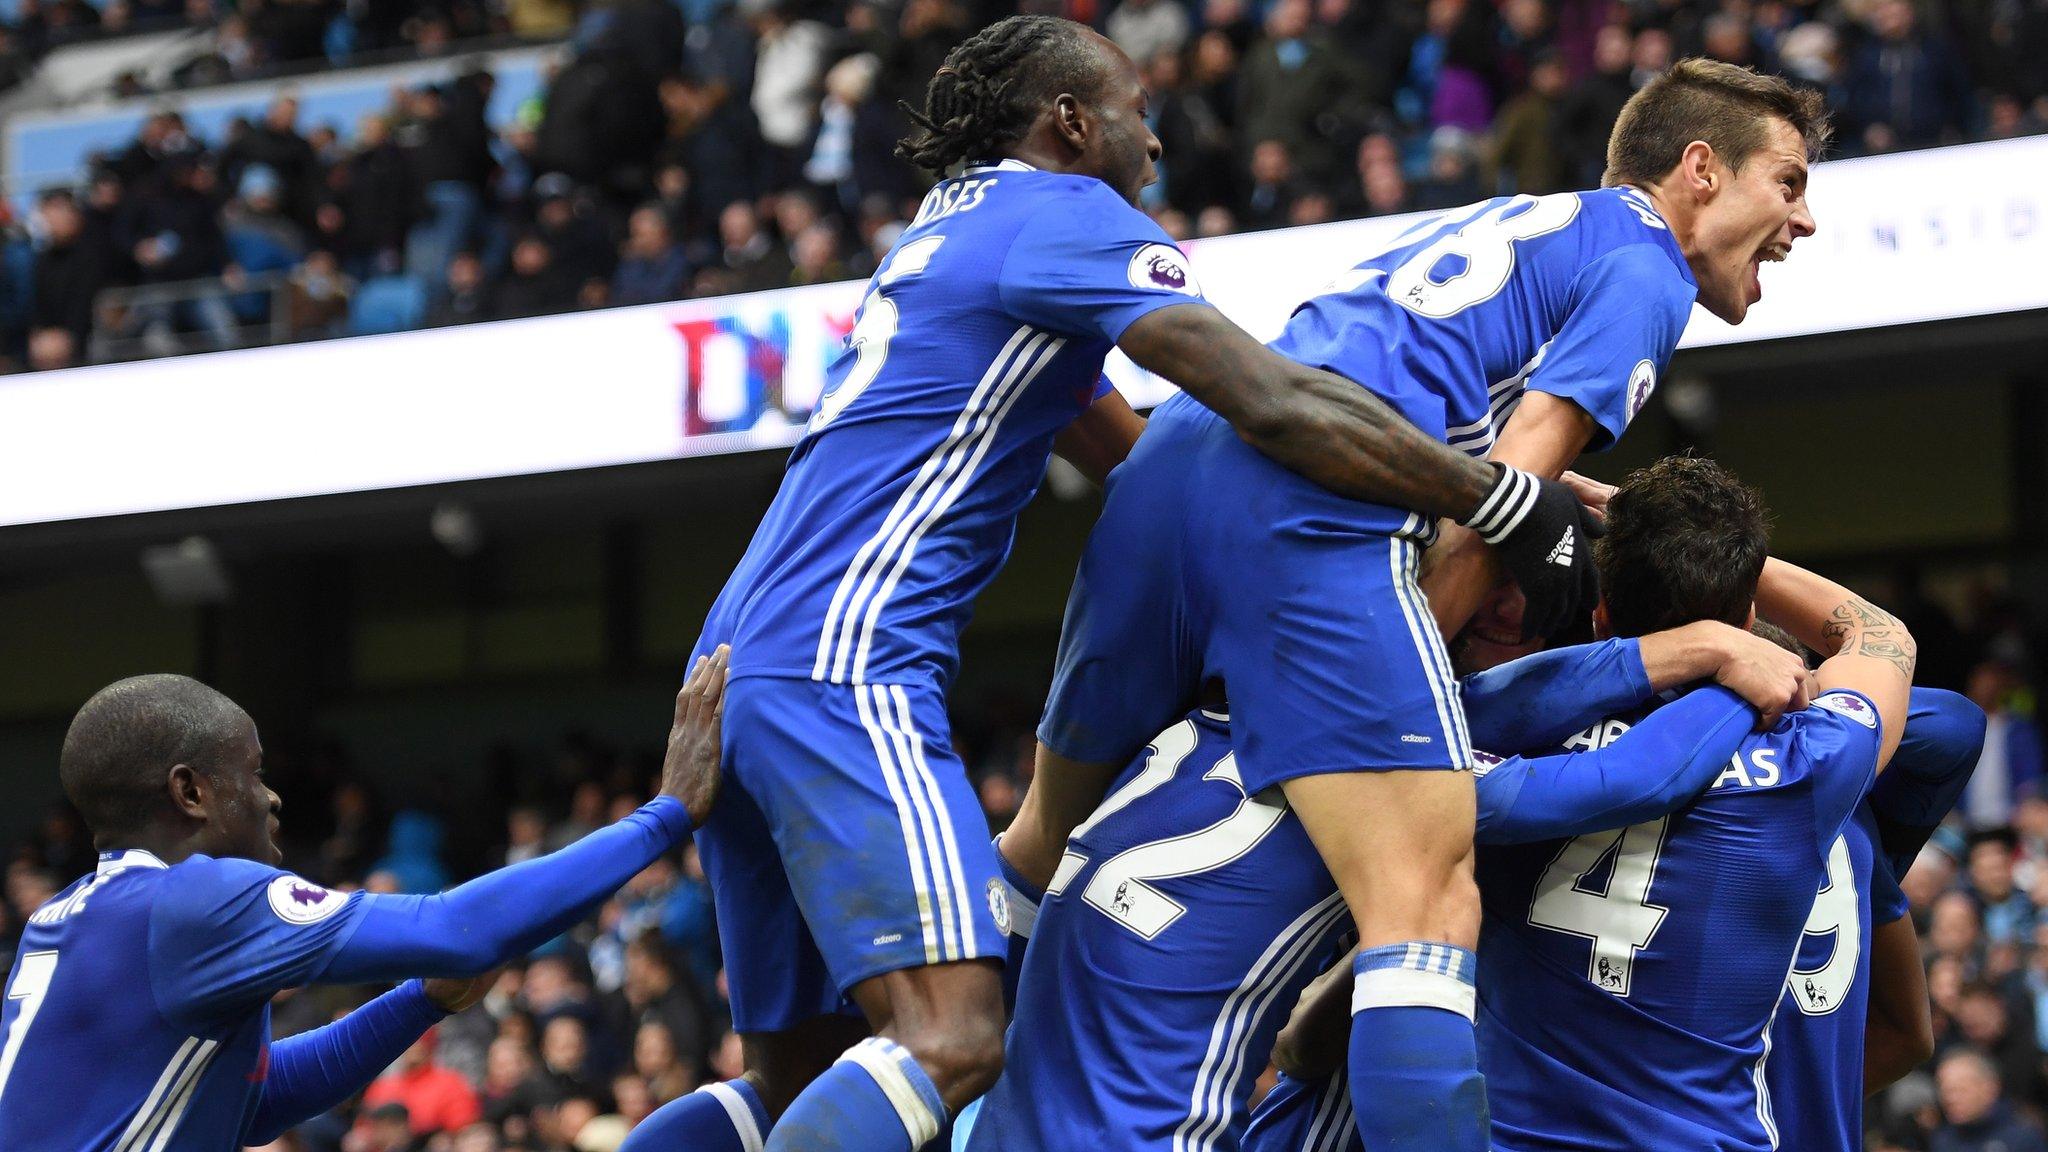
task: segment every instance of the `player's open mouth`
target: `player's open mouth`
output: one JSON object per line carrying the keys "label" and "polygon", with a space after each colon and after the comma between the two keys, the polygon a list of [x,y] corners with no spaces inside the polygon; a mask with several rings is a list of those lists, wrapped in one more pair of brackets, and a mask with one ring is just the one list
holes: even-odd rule
{"label": "player's open mouth", "polygon": [[1750,295],[1752,303],[1761,299],[1763,295],[1760,274],[1761,265],[1765,262],[1782,262],[1789,254],[1788,246],[1775,241],[1760,248],[1752,259],[1750,267]]}
{"label": "player's open mouth", "polygon": [[1518,631],[1509,629],[1495,629],[1473,625],[1470,631],[1475,638],[1490,644],[1507,647],[1520,647],[1524,642]]}

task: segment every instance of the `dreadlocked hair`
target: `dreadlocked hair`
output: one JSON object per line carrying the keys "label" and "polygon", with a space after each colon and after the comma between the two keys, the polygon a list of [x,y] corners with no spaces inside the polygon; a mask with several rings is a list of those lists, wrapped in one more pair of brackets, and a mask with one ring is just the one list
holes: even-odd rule
{"label": "dreadlocked hair", "polygon": [[895,155],[938,177],[963,161],[995,157],[1000,149],[1024,136],[1047,101],[1060,92],[1075,92],[1090,85],[1081,26],[1065,19],[1021,14],[997,21],[955,47],[929,82],[923,111],[903,102],[898,105],[920,131],[898,142]]}

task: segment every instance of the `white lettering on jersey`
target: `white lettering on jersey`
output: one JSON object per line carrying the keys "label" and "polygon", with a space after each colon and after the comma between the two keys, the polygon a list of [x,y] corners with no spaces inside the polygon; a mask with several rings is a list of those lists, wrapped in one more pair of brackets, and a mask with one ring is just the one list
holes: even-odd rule
{"label": "white lettering on jersey", "polygon": [[89,898],[96,889],[119,872],[110,871],[101,873],[89,881],[77,891],[64,899],[50,902],[39,909],[30,917],[30,923],[38,925],[50,925],[66,919],[83,911]]}
{"label": "white lettering on jersey", "polygon": [[269,906],[279,918],[296,925],[313,924],[339,911],[346,901],[345,895],[320,887],[288,873],[276,877],[269,883],[266,893]]}
{"label": "white lettering on jersey", "polygon": [[1709,790],[1720,790],[1724,785],[1751,788],[1767,788],[1777,785],[1783,776],[1775,761],[1776,749],[1765,747],[1749,751],[1749,763],[1745,765],[1742,753],[1737,752]]}
{"label": "white lettering on jersey", "polygon": [[1178,249],[1166,244],[1152,243],[1143,246],[1132,256],[1127,268],[1127,277],[1132,285],[1141,289],[1162,289],[1196,297],[1201,296],[1201,290],[1184,256]]}
{"label": "white lettering on jersey", "polygon": [[967,178],[959,181],[942,184],[927,195],[912,223],[913,227],[936,221],[960,213],[970,211],[981,204],[988,193],[999,181],[995,179]]}
{"label": "white lettering on jersey", "polygon": [[1603,748],[1613,743],[1629,730],[1630,725],[1618,719],[1609,719],[1600,722],[1564,741],[1562,746],[1568,749],[1587,751]]}

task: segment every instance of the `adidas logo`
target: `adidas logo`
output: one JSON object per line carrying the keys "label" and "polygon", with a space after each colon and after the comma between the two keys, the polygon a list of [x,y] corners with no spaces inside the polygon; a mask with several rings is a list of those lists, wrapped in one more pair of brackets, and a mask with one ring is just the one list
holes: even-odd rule
{"label": "adidas logo", "polygon": [[1569,567],[1573,564],[1574,552],[1574,545],[1573,532],[1568,528],[1558,543],[1552,548],[1547,557],[1547,562],[1562,566]]}

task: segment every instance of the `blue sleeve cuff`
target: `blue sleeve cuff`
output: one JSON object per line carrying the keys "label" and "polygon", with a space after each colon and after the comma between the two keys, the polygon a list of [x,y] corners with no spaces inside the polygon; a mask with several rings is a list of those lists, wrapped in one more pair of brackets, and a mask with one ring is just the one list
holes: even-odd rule
{"label": "blue sleeve cuff", "polygon": [[668,795],[659,795],[637,810],[652,817],[669,835],[673,844],[680,844],[690,839],[694,828],[686,807],[680,800]]}

